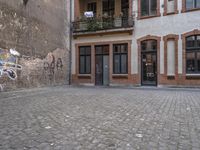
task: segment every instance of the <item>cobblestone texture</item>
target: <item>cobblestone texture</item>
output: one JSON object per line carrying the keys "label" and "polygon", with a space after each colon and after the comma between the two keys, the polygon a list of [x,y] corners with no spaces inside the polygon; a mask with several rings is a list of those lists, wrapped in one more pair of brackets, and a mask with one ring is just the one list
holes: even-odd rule
{"label": "cobblestone texture", "polygon": [[141,88],[129,89],[107,88],[81,88],[55,87],[53,88],[45,88],[20,91],[16,92],[0,93],[0,149],[3,150],[58,150],[120,150],[145,149],[152,150],[156,149],[161,150],[173,150],[177,149],[186,150],[196,150],[200,149],[200,90],[196,89],[145,89]]}

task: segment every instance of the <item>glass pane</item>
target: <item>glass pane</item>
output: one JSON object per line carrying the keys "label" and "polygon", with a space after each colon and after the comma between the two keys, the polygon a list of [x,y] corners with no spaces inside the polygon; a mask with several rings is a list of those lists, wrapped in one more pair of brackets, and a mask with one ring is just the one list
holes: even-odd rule
{"label": "glass pane", "polygon": [[127,65],[127,55],[121,55],[121,73],[123,74],[127,74],[128,73],[127,68],[128,68]]}
{"label": "glass pane", "polygon": [[103,46],[103,54],[109,54],[109,46]]}
{"label": "glass pane", "polygon": [[157,49],[157,41],[153,40],[151,42],[150,40],[151,50],[152,50],[156,51]]}
{"label": "glass pane", "polygon": [[157,0],[149,0],[151,1],[150,14],[151,15],[156,15],[157,11]]}
{"label": "glass pane", "polygon": [[187,73],[191,73],[195,72],[195,53],[186,53],[186,69]]}
{"label": "glass pane", "polygon": [[197,47],[199,47],[200,49],[200,35],[198,36],[197,37]]}
{"label": "glass pane", "polygon": [[200,0],[196,0],[196,8],[200,8]]}
{"label": "glass pane", "polygon": [[88,75],[91,71],[91,57],[90,56],[86,56],[86,72]]}
{"label": "glass pane", "polygon": [[194,8],[194,0],[186,0],[186,9],[190,9]]}
{"label": "glass pane", "polygon": [[127,53],[127,44],[122,44],[121,47],[121,53]]}
{"label": "glass pane", "polygon": [[85,47],[80,47],[80,52],[79,50],[80,55],[85,55]]}
{"label": "glass pane", "polygon": [[96,49],[96,54],[102,54],[102,47],[98,46],[94,49]]}
{"label": "glass pane", "polygon": [[85,72],[85,57],[84,56],[80,56],[80,64],[79,69],[80,71],[79,72],[80,74],[84,74]]}
{"label": "glass pane", "polygon": [[149,14],[149,0],[141,0],[141,16],[148,16]]}
{"label": "glass pane", "polygon": [[197,55],[197,64],[198,72],[200,72],[200,52],[198,52]]}
{"label": "glass pane", "polygon": [[85,53],[86,55],[90,55],[91,53],[91,47],[86,47],[85,49]]}
{"label": "glass pane", "polygon": [[120,45],[114,45],[114,53],[120,53]]}
{"label": "glass pane", "polygon": [[114,70],[113,70],[115,74],[119,74],[120,72],[120,55],[114,55],[114,59],[113,63],[114,61],[113,67],[114,65]]}
{"label": "glass pane", "polygon": [[195,46],[195,36],[191,36],[187,38],[186,41],[186,48],[196,47]]}
{"label": "glass pane", "polygon": [[141,49],[142,51],[146,51],[147,49],[147,41],[143,41],[142,43],[141,41]]}

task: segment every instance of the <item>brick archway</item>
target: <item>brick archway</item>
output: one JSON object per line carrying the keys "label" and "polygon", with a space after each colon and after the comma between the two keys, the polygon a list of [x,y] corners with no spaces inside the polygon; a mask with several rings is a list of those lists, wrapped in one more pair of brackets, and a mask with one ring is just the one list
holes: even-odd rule
{"label": "brick archway", "polygon": [[157,84],[159,84],[160,74],[160,45],[161,37],[152,35],[149,35],[142,37],[137,40],[138,48],[138,68],[139,74],[138,72],[139,76],[139,80],[141,81],[141,75],[142,75],[141,73],[142,69],[141,71],[142,66],[141,61],[141,43],[142,41],[151,40],[156,40],[157,42]]}

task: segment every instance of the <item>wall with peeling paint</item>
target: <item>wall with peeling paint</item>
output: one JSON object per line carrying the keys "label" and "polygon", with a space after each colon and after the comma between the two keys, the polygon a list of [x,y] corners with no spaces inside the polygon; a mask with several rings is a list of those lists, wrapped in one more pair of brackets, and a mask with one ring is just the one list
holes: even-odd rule
{"label": "wall with peeling paint", "polygon": [[[21,70],[16,70],[17,76],[17,80],[10,80],[6,74],[0,76],[0,90],[7,90],[19,88],[33,87],[37,87],[49,85],[68,84],[69,75],[68,72],[69,60],[68,39],[67,41],[68,31],[67,0],[61,0],[57,1],[53,0],[28,0],[25,6],[24,0],[0,0],[0,48],[9,53],[10,49],[15,49],[20,55],[17,59],[17,64],[23,67]],[[5,69],[5,64],[2,63],[1,67]],[[0,55],[4,52],[0,51]],[[6,61],[2,59],[1,62]]]}

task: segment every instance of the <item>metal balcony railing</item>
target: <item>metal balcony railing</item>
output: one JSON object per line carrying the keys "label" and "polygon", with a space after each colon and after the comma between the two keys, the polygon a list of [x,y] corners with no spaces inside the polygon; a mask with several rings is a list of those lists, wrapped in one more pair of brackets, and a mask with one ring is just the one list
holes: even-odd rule
{"label": "metal balcony railing", "polygon": [[133,17],[118,17],[114,18],[89,18],[78,20],[74,22],[73,23],[73,31],[74,33],[83,32],[91,32],[103,30],[115,29],[124,28],[129,28],[134,26],[134,21]]}

